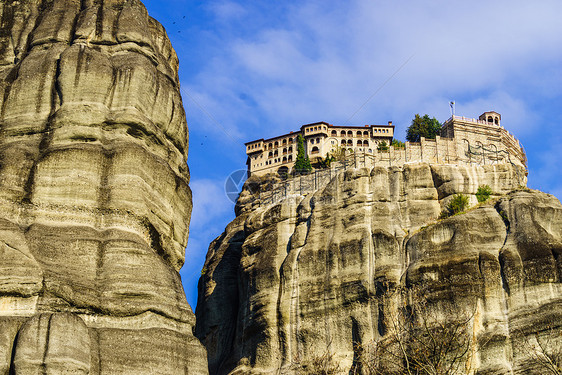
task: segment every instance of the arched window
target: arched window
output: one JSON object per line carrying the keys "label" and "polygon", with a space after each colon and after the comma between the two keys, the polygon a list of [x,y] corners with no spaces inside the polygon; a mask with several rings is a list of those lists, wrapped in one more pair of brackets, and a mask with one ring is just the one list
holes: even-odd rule
{"label": "arched window", "polygon": [[282,159],[283,162],[287,162],[287,157],[283,157],[283,161]]}
{"label": "arched window", "polygon": [[342,139],[341,142],[342,145],[346,145],[346,140],[344,139]]}
{"label": "arched window", "polygon": [[364,131],[363,134],[366,138],[367,137],[369,136],[369,132],[368,131]]}
{"label": "arched window", "polygon": [[348,131],[347,134],[349,137],[353,137],[353,132],[352,131]]}
{"label": "arched window", "polygon": [[292,161],[292,155],[289,155],[288,157],[288,161]]}
{"label": "arched window", "polygon": [[289,138],[288,141],[289,144],[292,144],[293,142],[293,138]]}
{"label": "arched window", "polygon": [[274,146],[274,147],[278,147],[279,145],[278,141],[275,141]]}
{"label": "arched window", "polygon": [[493,119],[492,116],[488,116],[488,121],[487,119],[488,123],[493,123]]}
{"label": "arched window", "polygon": [[312,149],[311,153],[314,154],[319,152],[319,148],[316,146],[315,145]]}
{"label": "arched window", "polygon": [[316,143],[319,144],[320,142],[320,138],[316,138]]}
{"label": "arched window", "polygon": [[343,129],[341,132],[341,136],[344,137],[346,136],[346,133]]}
{"label": "arched window", "polygon": [[271,143],[269,143],[269,149],[272,149],[273,148],[273,144]]}
{"label": "arched window", "polygon": [[293,149],[292,146],[289,146],[288,151],[290,153],[292,153]]}
{"label": "arched window", "polygon": [[361,137],[362,136],[362,132],[361,131],[357,131],[357,137]]}
{"label": "arched window", "polygon": [[337,136],[337,131],[333,130],[331,132],[331,136]]}
{"label": "arched window", "polygon": [[353,145],[353,141],[352,140],[348,140],[347,143],[347,145],[351,145],[352,146]]}
{"label": "arched window", "polygon": [[499,120],[498,117],[495,117],[494,122],[497,126],[499,124]]}
{"label": "arched window", "polygon": [[363,145],[368,147],[369,145],[369,143],[366,139],[364,142],[363,140]]}
{"label": "arched window", "polygon": [[287,139],[283,139],[282,144],[282,145],[286,145],[287,143]]}
{"label": "arched window", "polygon": [[372,153],[373,152],[372,149],[368,149],[368,153]]}
{"label": "arched window", "polygon": [[287,148],[284,148],[283,150],[283,154],[286,154],[287,152]]}
{"label": "arched window", "polygon": [[361,146],[362,145],[362,141],[361,140],[357,140],[357,146]]}
{"label": "arched window", "polygon": [[274,152],[274,156],[278,156],[278,150],[275,150]]}
{"label": "arched window", "polygon": [[271,152],[270,151],[268,157],[271,158],[273,157],[273,153]]}
{"label": "arched window", "polygon": [[314,144],[314,139],[311,139],[309,140],[310,144]]}

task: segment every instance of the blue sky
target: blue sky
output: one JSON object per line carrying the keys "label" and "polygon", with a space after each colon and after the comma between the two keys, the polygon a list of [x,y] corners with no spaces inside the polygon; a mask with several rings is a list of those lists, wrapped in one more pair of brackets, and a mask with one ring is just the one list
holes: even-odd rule
{"label": "blue sky", "polygon": [[457,115],[476,117],[488,109],[502,113],[502,124],[518,137],[526,150],[529,161],[529,186],[562,197],[562,21],[562,1],[535,1],[384,1],[366,0],[332,1],[327,0],[237,1],[145,0],[149,13],[165,26],[180,60],[180,77],[190,134],[189,164],[194,205],[185,265],[181,273],[188,301],[194,308],[197,300],[197,283],[208,246],[234,216],[233,205],[224,193],[224,182],[233,171],[246,168],[244,142],[296,130],[303,124],[319,121],[340,125],[386,124],[390,120],[396,125],[396,137],[403,140],[406,128],[416,113],[429,114],[444,122],[450,115],[448,102],[455,99]]}

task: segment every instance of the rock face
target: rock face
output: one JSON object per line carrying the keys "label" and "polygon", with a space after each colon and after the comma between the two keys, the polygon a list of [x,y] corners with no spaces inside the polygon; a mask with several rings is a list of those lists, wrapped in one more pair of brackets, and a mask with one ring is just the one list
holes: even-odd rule
{"label": "rock face", "polygon": [[[241,193],[237,217],[210,246],[199,288],[196,334],[208,349],[209,370],[210,374],[293,373],[304,360],[328,354],[339,367],[339,373],[346,374],[352,369],[368,374],[366,368],[357,368],[358,347],[364,348],[389,336],[397,306],[414,305],[417,291],[423,290],[426,310],[446,324],[453,311],[468,317],[466,339],[469,345],[459,373],[498,374],[545,374],[526,345],[536,337],[561,326],[562,304],[562,205],[554,196],[520,187],[517,176],[524,172],[509,165],[483,166],[457,166],[414,164],[398,168],[351,169],[339,174],[325,188],[305,196],[291,196],[278,204],[245,210],[252,200],[251,192]],[[472,205],[476,204],[475,191],[483,183],[492,187],[494,198],[462,214],[436,221],[444,205],[456,192],[469,195]],[[404,290],[406,295],[390,292],[398,289]]]}
{"label": "rock face", "polygon": [[186,300],[178,272],[183,264],[191,207],[187,158],[188,144],[186,120],[179,91],[178,60],[162,26],[150,17],[138,0],[7,0],[0,4],[0,374],[207,374],[205,350],[193,336],[194,316]]}

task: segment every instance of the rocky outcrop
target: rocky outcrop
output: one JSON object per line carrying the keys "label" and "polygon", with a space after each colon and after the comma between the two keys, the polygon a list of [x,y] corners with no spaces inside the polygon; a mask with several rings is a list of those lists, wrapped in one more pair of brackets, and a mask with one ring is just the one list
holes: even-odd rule
{"label": "rocky outcrop", "polygon": [[[416,304],[421,292],[427,313],[446,323],[456,315],[468,318],[464,333],[468,347],[459,373],[512,374],[544,373],[526,345],[536,336],[561,327],[562,301],[561,293],[562,205],[553,196],[519,186],[524,171],[510,165],[462,166],[413,164],[398,168],[351,169],[339,174],[324,188],[304,196],[289,196],[277,204],[258,207],[255,202],[256,181],[252,180],[253,190],[246,189],[240,196],[237,217],[210,246],[199,286],[196,333],[208,350],[210,374],[293,373],[303,361],[328,354],[343,375],[353,369],[367,374],[366,367],[358,368],[359,349],[387,339],[396,323],[397,311]],[[444,206],[455,193],[467,193],[473,206],[468,212],[437,221]],[[484,183],[492,188],[494,195],[487,203],[476,205],[475,192]]]}
{"label": "rocky outcrop", "polygon": [[187,154],[188,148],[187,127],[179,89],[177,57],[162,26],[150,17],[141,2],[136,0],[33,0],[0,2],[0,374],[152,374],[207,373],[205,351],[193,334],[194,315],[187,304],[178,272],[183,263],[191,208]]}

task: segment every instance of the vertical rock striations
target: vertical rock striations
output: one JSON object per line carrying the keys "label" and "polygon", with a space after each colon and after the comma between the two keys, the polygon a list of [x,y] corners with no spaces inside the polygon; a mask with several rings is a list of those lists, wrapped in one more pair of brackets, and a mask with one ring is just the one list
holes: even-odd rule
{"label": "vertical rock striations", "polygon": [[10,0],[0,4],[0,375],[33,373],[114,374],[206,374],[205,350],[193,336],[194,316],[186,301],[178,272],[183,264],[191,207],[187,158],[188,145],[186,121],[179,90],[177,57],[162,26],[150,17],[139,0]]}
{"label": "vertical rock striations", "polygon": [[[371,344],[390,336],[399,306],[411,306],[422,290],[428,315],[449,319],[451,314],[470,318],[466,336],[470,344],[470,353],[462,367],[467,373],[490,374],[513,374],[542,373],[525,344],[536,335],[560,326],[562,310],[561,264],[562,240],[562,204],[553,196],[519,187],[518,176],[525,173],[510,165],[460,166],[413,164],[398,168],[352,169],[338,175],[323,189],[304,196],[290,196],[279,204],[245,210],[253,199],[248,191],[242,192],[238,208],[239,215],[210,246],[199,288],[196,334],[207,348],[210,374],[293,373],[303,361],[324,356],[332,357],[342,374],[358,368],[357,361]],[[456,193],[466,193],[474,205],[478,185],[488,184],[496,194],[494,199],[463,214],[436,221],[444,204]],[[397,289],[406,291],[406,295],[392,292]]]}

